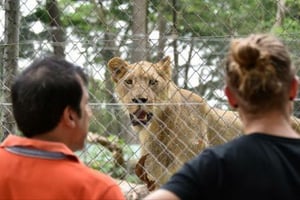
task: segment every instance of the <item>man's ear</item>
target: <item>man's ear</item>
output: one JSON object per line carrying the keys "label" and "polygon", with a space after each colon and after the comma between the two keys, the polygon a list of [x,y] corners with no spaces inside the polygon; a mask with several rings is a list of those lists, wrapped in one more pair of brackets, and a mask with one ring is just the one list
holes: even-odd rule
{"label": "man's ear", "polygon": [[76,126],[76,120],[75,122],[76,117],[76,113],[69,107],[66,107],[64,110],[62,118],[62,120],[66,126],[73,128]]}
{"label": "man's ear", "polygon": [[231,107],[236,108],[238,107],[237,101],[235,97],[228,86],[225,86],[225,87],[224,91],[228,101]]}
{"label": "man's ear", "polygon": [[294,100],[296,98],[298,90],[299,80],[297,76],[296,75],[293,79],[291,84],[289,96],[290,100]]}

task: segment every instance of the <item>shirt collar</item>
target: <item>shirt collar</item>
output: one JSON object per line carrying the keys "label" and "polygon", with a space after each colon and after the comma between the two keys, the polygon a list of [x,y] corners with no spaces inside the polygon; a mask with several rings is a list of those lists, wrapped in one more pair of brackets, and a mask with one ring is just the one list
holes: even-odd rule
{"label": "shirt collar", "polygon": [[64,144],[59,142],[53,142],[35,139],[25,138],[27,137],[22,137],[10,134],[7,137],[0,145],[1,148],[16,146],[32,148],[35,148],[41,150],[52,152],[59,152],[64,154],[69,157],[70,156],[71,157],[77,161],[79,161],[78,157]]}

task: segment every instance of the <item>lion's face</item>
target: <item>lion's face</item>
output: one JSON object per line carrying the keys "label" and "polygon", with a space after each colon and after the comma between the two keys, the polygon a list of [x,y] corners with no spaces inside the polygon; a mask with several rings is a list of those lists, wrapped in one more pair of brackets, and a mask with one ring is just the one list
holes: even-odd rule
{"label": "lion's face", "polygon": [[157,63],[152,63],[145,61],[141,61],[133,64],[129,64],[125,61],[120,58],[116,57],[108,61],[108,66],[110,71],[112,75],[112,78],[115,83],[115,90],[120,100],[126,107],[129,113],[130,118],[133,126],[147,125],[153,118],[153,117],[158,110],[156,109],[163,109],[163,103],[168,100],[168,89],[170,82],[171,77],[171,73],[170,58],[166,57]]}

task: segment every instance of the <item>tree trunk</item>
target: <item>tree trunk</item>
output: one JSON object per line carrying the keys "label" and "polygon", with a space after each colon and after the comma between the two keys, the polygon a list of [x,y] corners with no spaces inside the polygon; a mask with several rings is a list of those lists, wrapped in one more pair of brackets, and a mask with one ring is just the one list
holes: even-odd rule
{"label": "tree trunk", "polygon": [[186,89],[188,89],[188,85],[189,79],[188,74],[189,76],[189,70],[191,65],[192,55],[193,57],[194,43],[194,37],[192,37],[190,42],[191,44],[189,45],[190,47],[188,55],[188,58],[184,66],[184,83],[183,87]]}
{"label": "tree trunk", "polygon": [[132,29],[132,34],[133,32],[132,39],[133,39],[132,44],[131,63],[133,63],[142,60],[146,60],[147,58],[147,43],[148,39],[147,30],[147,0],[134,0],[133,3],[133,8]]}
{"label": "tree trunk", "polygon": [[[104,74],[105,78],[105,87],[106,89],[105,96],[108,101],[107,110],[116,118],[112,120],[110,124],[106,126],[105,134],[108,135],[112,134],[117,135],[123,138],[128,143],[132,143],[132,140],[137,141],[130,136],[129,132],[121,127],[122,124],[128,124],[128,117],[124,116],[124,112],[121,112],[120,106],[116,105],[117,101],[114,96],[113,82],[112,82],[110,73],[107,69]],[[104,44],[100,52],[106,65],[111,58],[120,54],[117,49],[115,41],[116,39],[114,33],[110,31],[109,27],[113,25],[107,23],[106,14],[101,3],[99,3],[95,0],[90,0],[95,6],[99,22],[101,24],[106,27],[104,35]]]}
{"label": "tree trunk", "polygon": [[172,42],[174,58],[174,63],[173,76],[172,78],[176,85],[178,85],[179,72],[178,59],[177,39],[178,38],[177,23],[177,5],[176,0],[174,0],[172,1],[173,7],[172,17],[173,19],[173,27],[172,32],[173,42]]}
{"label": "tree trunk", "polygon": [[20,4],[19,0],[5,0],[5,18],[4,41],[4,50],[3,61],[2,94],[2,102],[7,103],[6,108],[3,104],[2,117],[2,140],[10,133],[16,133],[16,127],[14,119],[12,113],[12,108],[7,106],[11,103],[10,93],[10,89],[13,81],[14,76],[15,76],[18,64],[19,40],[19,26],[20,22],[19,20]]}
{"label": "tree trunk", "polygon": [[59,57],[64,58],[65,56],[65,38],[63,29],[61,25],[60,14],[60,13],[57,2],[56,0],[47,0],[46,4],[46,8],[49,14],[50,20],[50,32],[53,44],[52,43],[54,54],[55,55]]}
{"label": "tree trunk", "polygon": [[[111,114],[111,115],[115,117],[111,122],[106,128],[106,134],[108,135],[110,134],[121,135],[123,136],[128,134],[122,134],[122,129],[120,123],[121,122],[122,122],[121,114],[118,112],[120,111],[119,106],[116,105],[117,101],[113,95],[113,85],[110,74],[107,69],[105,72],[105,86],[106,90],[105,95],[107,97],[108,101],[111,105],[107,105],[107,109]],[[115,53],[112,49],[118,49],[113,47],[117,46],[116,45],[114,41],[115,41],[114,35],[110,33],[108,31],[104,33],[104,47],[100,54],[102,54],[105,61],[105,64],[107,64],[110,58],[114,57]]]}
{"label": "tree trunk", "polygon": [[277,0],[277,9],[275,22],[272,28],[274,29],[275,28],[280,27],[282,26],[285,14],[285,4],[286,0]]}
{"label": "tree trunk", "polygon": [[164,12],[166,5],[166,1],[160,1],[160,4],[158,18],[158,25],[159,35],[158,52],[158,56],[157,54],[158,59],[156,60],[161,60],[162,58],[166,56],[164,52],[165,46],[167,41],[166,34],[167,21],[165,17],[164,16]]}

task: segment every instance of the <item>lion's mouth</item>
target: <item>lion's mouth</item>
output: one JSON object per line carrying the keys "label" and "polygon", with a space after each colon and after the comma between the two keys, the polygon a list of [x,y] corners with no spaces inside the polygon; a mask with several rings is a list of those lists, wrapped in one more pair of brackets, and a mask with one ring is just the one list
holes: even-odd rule
{"label": "lion's mouth", "polygon": [[147,124],[151,119],[153,115],[151,112],[147,112],[141,109],[139,109],[134,112],[135,113],[130,113],[130,116],[131,122],[133,126],[142,125],[147,125]]}

